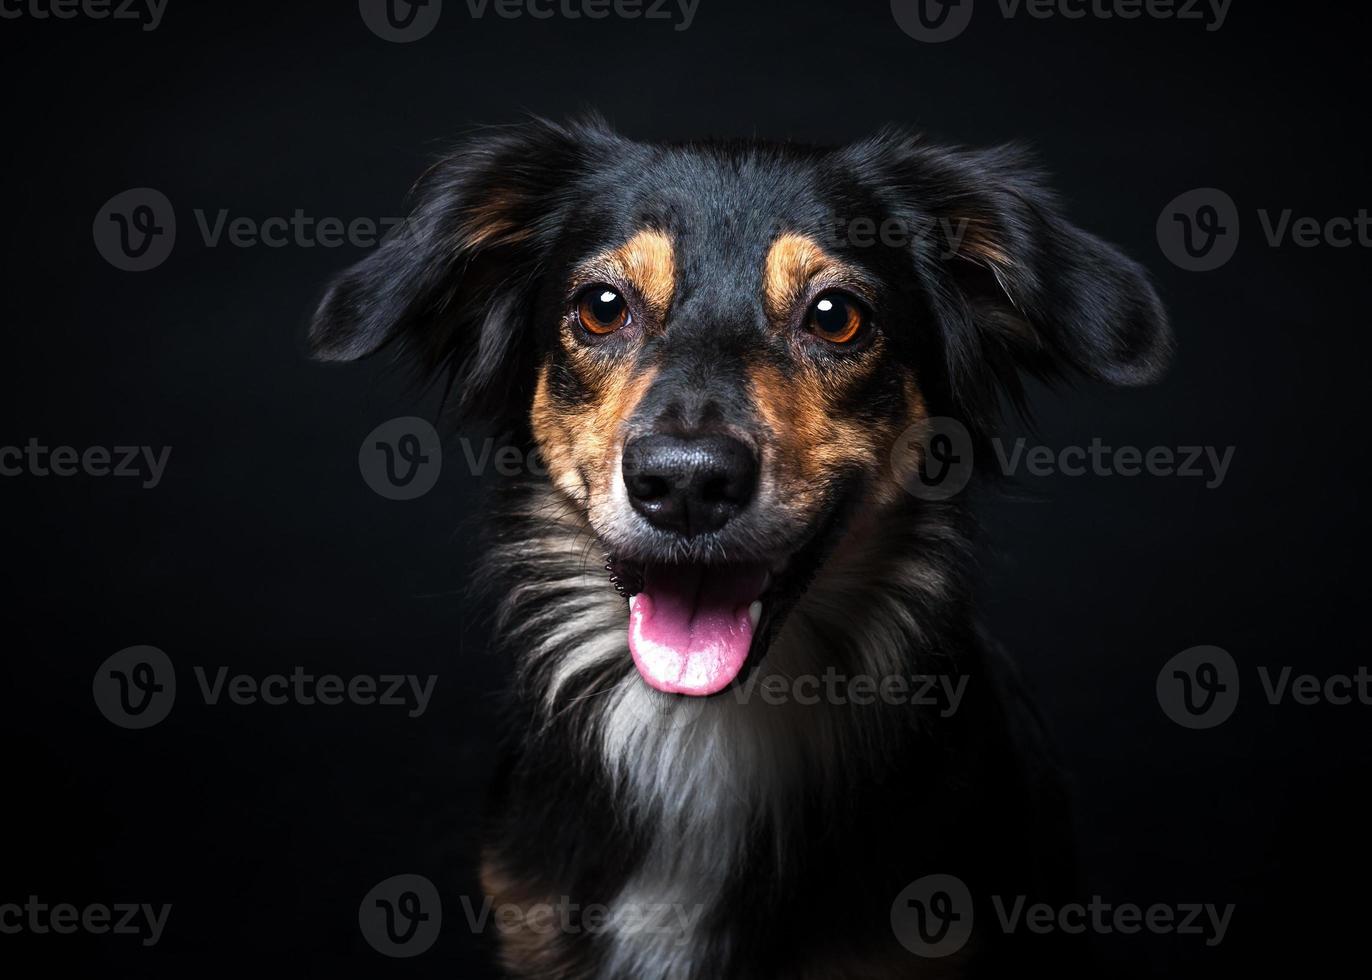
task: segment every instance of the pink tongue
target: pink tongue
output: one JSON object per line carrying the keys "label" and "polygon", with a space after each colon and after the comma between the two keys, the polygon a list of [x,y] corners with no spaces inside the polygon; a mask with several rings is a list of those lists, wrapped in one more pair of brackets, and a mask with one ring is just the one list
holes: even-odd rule
{"label": "pink tongue", "polygon": [[646,570],[643,589],[630,600],[629,645],[637,668],[648,685],[665,692],[698,695],[714,694],[732,682],[745,664],[754,631],[748,608],[762,592],[765,572],[761,567],[741,566],[710,568],[699,566],[653,566]]}

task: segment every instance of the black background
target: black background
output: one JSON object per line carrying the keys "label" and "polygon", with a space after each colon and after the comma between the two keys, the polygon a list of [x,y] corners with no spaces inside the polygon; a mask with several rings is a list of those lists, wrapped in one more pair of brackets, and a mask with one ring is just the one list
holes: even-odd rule
{"label": "black background", "polygon": [[[1030,142],[1053,173],[1073,218],[1149,265],[1174,318],[1180,357],[1166,381],[1150,389],[1034,393],[1041,443],[1237,447],[1226,482],[1144,477],[1030,479],[1030,496],[989,502],[985,614],[1015,654],[1059,741],[1079,798],[1085,890],[1114,902],[1235,902],[1231,932],[1212,950],[1196,936],[1106,936],[1095,939],[1114,976],[1202,976],[1299,966],[1309,973],[1359,945],[1366,917],[1368,706],[1268,706],[1255,681],[1258,664],[1327,676],[1367,663],[1359,571],[1369,544],[1358,501],[1365,465],[1368,263],[1365,249],[1269,247],[1255,217],[1260,208],[1330,219],[1369,207],[1362,13],[1236,0],[1222,29],[1172,20],[1004,20],[983,0],[967,34],[945,45],[919,44],[896,27],[887,2],[703,1],[689,31],[664,22],[475,19],[452,0],[433,34],[411,45],[384,43],[364,27],[355,4],[171,3],[158,31],[119,21],[0,20],[4,86],[4,274],[0,444],[174,446],[167,477],[152,491],[129,479],[2,477],[5,592],[0,724],[4,779],[0,901],[172,903],[163,941],[147,950],[130,937],[0,935],[0,960],[101,961],[118,975],[228,976],[267,966],[326,976],[490,976],[458,901],[477,892],[471,869],[506,665],[486,652],[485,627],[467,593],[480,488],[453,443],[438,489],[414,503],[383,500],[359,478],[357,447],[373,426],[398,415],[436,415],[435,392],[415,392],[382,361],[325,369],[302,356],[301,327],[325,280],[361,249],[205,247],[192,215],[383,217],[399,213],[404,192],[444,143],[473,126],[595,107],[635,138],[754,135],[840,143],[893,120],[960,143]],[[208,706],[193,696],[192,664],[240,672],[437,673],[436,696],[421,719],[383,706]],[[428,875],[445,896],[444,932],[432,950],[409,962],[381,958],[360,937],[356,907],[373,884],[403,871]],[[159,727],[128,732],[105,721],[90,696],[94,668],[117,649],[144,642],[168,651],[186,693]],[[1232,652],[1248,685],[1234,718],[1211,732],[1184,731],[1158,709],[1154,679],[1169,656],[1201,643]],[[1237,257],[1215,273],[1184,273],[1160,254],[1153,227],[1162,208],[1185,189],[1224,188],[1244,216]],[[95,251],[90,225],[107,198],[130,187],[156,187],[175,204],[180,232],[171,259],[149,273],[118,272]]]}

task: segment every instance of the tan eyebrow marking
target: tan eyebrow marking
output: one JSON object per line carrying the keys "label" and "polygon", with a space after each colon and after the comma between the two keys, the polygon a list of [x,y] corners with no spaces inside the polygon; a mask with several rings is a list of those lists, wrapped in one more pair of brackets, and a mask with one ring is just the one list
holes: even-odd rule
{"label": "tan eyebrow marking", "polygon": [[768,317],[774,322],[785,321],[816,280],[822,279],[835,286],[850,286],[862,292],[859,286],[865,278],[854,269],[829,254],[811,238],[800,233],[785,232],[774,241],[766,258],[763,277],[763,300]]}
{"label": "tan eyebrow marking", "polygon": [[766,259],[764,275],[764,297],[767,313],[774,321],[782,319],[795,304],[813,279],[834,264],[822,249],[811,239],[805,236],[790,232],[782,234],[772,245]]}
{"label": "tan eyebrow marking", "polygon": [[648,306],[653,317],[660,323],[665,319],[674,297],[676,277],[674,247],[670,238],[663,232],[652,229],[642,229],[621,246],[597,256],[586,263],[578,273],[578,278],[584,280],[600,278],[621,280],[634,287]]}

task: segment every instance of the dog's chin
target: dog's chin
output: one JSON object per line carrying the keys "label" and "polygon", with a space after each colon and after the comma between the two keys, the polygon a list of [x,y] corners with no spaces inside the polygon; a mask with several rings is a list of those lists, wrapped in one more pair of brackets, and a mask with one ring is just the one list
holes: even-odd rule
{"label": "dog's chin", "polygon": [[759,664],[831,549],[838,525],[831,513],[813,529],[799,547],[768,557],[724,555],[720,560],[661,560],[607,555],[612,585],[629,600],[628,645],[635,665],[645,684],[665,693],[706,698],[724,691]]}

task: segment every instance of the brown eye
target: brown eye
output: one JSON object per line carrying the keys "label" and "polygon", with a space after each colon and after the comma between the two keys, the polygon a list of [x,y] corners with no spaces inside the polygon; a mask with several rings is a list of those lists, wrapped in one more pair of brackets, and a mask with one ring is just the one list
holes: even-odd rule
{"label": "brown eye", "polygon": [[594,286],[583,293],[577,304],[577,315],[579,324],[588,332],[594,335],[601,336],[613,333],[624,327],[629,322],[630,316],[628,304],[619,292],[608,286]]}
{"label": "brown eye", "polygon": [[824,340],[837,345],[849,344],[864,334],[868,319],[866,311],[857,300],[843,293],[831,292],[818,297],[811,306],[806,319],[806,328],[812,333]]}

